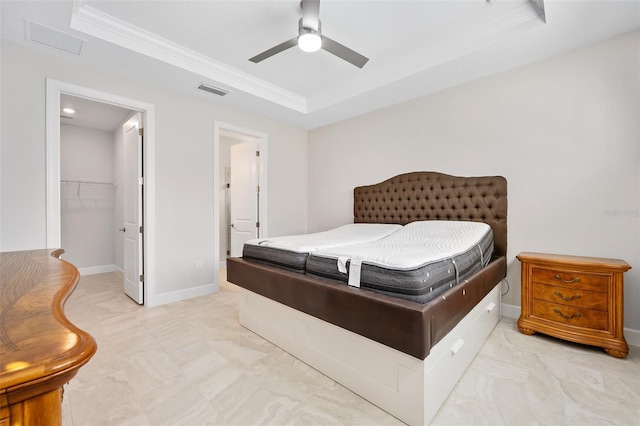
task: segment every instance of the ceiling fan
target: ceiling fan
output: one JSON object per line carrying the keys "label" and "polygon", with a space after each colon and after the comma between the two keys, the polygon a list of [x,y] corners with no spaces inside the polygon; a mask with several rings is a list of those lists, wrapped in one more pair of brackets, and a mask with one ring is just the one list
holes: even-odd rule
{"label": "ceiling fan", "polygon": [[368,58],[321,34],[321,23],[319,17],[319,6],[320,0],[301,0],[302,17],[299,21],[299,35],[265,51],[249,59],[251,62],[258,63],[274,55],[297,45],[304,51],[311,52],[315,52],[321,48],[358,67],[361,68],[368,62]]}

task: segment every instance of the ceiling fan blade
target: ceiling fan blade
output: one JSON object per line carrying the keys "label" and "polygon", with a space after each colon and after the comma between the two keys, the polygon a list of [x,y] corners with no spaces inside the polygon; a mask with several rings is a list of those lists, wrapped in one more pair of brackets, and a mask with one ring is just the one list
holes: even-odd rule
{"label": "ceiling fan blade", "polygon": [[322,34],[322,48],[332,54],[339,57],[344,60],[354,65],[359,68],[361,68],[370,60],[366,57],[327,37]]}
{"label": "ceiling fan blade", "polygon": [[265,51],[249,59],[251,62],[258,63],[274,55],[290,48],[297,45],[297,36]]}
{"label": "ceiling fan blade", "polygon": [[319,32],[319,8],[320,0],[301,0],[302,14],[302,27],[314,30]]}

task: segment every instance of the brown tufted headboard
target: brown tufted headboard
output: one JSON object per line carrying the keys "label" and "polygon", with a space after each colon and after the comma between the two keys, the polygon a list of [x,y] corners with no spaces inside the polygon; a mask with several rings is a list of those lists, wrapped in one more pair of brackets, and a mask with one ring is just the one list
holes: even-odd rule
{"label": "brown tufted headboard", "polygon": [[405,224],[420,220],[461,220],[485,222],[491,226],[494,234],[495,256],[506,256],[507,250],[507,183],[505,178],[501,176],[471,177],[457,177],[435,172],[413,172],[396,176],[378,184],[356,187],[354,191],[354,223],[392,223]]}

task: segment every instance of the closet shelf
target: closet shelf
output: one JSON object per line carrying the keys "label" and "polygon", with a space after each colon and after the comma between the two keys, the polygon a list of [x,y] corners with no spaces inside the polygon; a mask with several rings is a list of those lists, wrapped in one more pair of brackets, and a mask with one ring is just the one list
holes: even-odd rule
{"label": "closet shelf", "polygon": [[61,180],[61,183],[70,184],[79,184],[98,185],[102,185],[115,187],[116,185],[115,183],[105,182],[86,181],[74,180]]}
{"label": "closet shelf", "polygon": [[114,208],[116,188],[116,183],[91,181],[71,180],[61,180],[61,193],[62,209],[89,208],[110,209]]}

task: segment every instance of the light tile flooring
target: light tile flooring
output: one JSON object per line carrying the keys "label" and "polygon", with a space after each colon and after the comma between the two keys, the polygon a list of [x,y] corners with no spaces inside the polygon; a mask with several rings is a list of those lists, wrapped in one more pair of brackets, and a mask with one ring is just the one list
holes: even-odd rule
{"label": "light tile flooring", "polygon": [[[305,364],[239,325],[237,307],[237,288],[221,279],[221,291],[217,294],[152,308],[139,307],[123,294],[120,273],[82,276],[76,290],[67,301],[65,311],[71,321],[94,336],[98,343],[98,352],[66,387],[63,404],[63,424],[67,426],[100,425],[245,425],[269,424],[322,425],[340,424],[363,425],[398,425],[399,421]],[[626,360],[612,358],[599,349],[571,344],[539,335],[527,336],[520,334],[512,320],[502,319],[434,419],[433,425],[536,425],[638,425],[640,421],[640,348],[634,347]]]}

